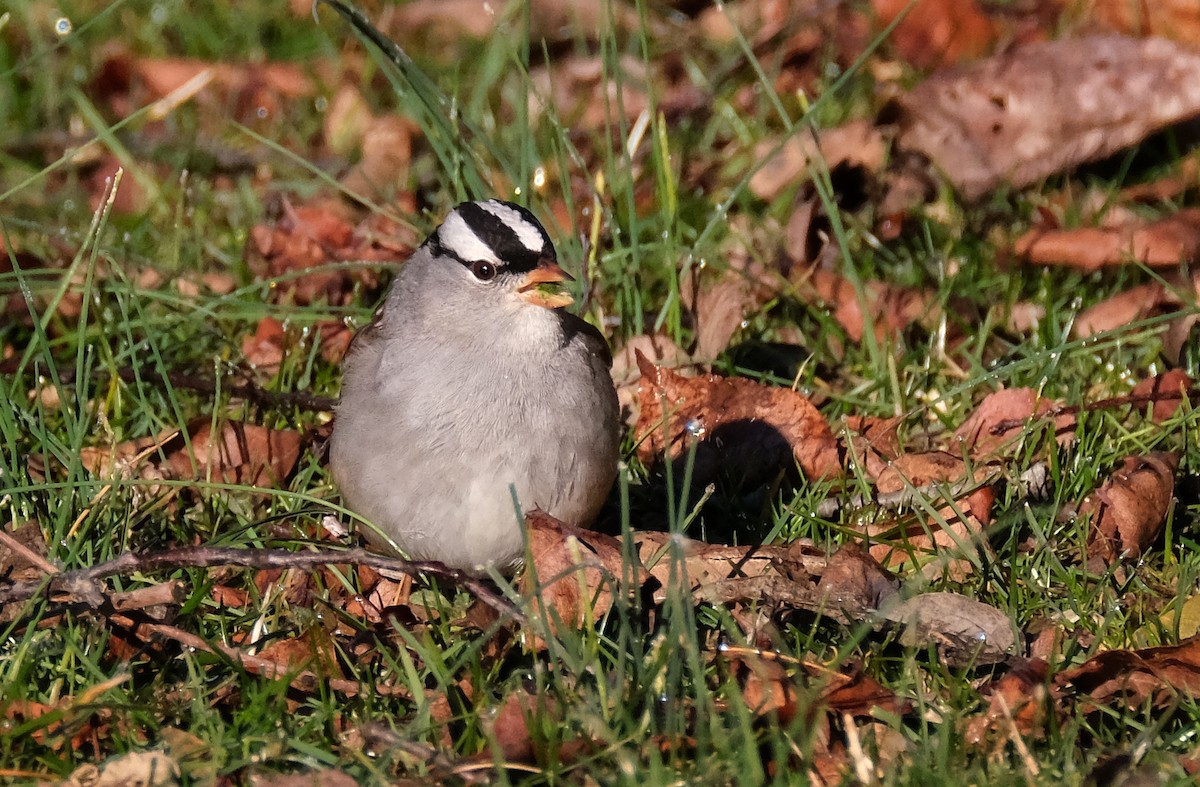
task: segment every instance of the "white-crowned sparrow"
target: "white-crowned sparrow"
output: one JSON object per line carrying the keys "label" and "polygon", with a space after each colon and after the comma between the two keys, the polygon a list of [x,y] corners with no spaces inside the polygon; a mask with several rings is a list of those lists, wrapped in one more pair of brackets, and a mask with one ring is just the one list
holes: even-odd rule
{"label": "white-crowned sparrow", "polygon": [[603,336],[587,322],[561,309],[573,300],[557,286],[571,277],[560,267],[548,235],[529,210],[498,199],[460,204],[403,265],[374,321],[357,336],[344,363],[344,381],[330,445],[330,465],[347,505],[379,529],[364,528],[367,539],[377,548],[390,549],[389,539],[409,556],[472,570],[490,566],[508,570],[523,557],[522,513],[536,507],[569,523],[588,525],[594,520],[615,479],[619,445],[619,406],[609,371],[611,356]]}

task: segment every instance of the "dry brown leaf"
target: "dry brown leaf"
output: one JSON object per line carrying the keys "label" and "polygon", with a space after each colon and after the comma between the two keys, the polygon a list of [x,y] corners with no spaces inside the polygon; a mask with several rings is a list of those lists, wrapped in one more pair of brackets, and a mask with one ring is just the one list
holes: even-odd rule
{"label": "dry brown leaf", "polygon": [[369,105],[355,85],[346,84],[341,86],[330,101],[322,119],[322,136],[325,147],[337,155],[346,156],[358,149],[361,144],[365,131],[374,119]]}
{"label": "dry brown leaf", "polygon": [[285,773],[251,773],[246,783],[248,787],[355,787],[359,782],[353,777],[343,771],[326,768],[320,768],[301,772]]}
{"label": "dry brown leaf", "polygon": [[1091,271],[1106,266],[1140,263],[1152,267],[1176,267],[1181,263],[1194,261],[1200,249],[1200,209],[1187,209],[1148,224],[1138,221],[1110,227],[1088,227],[1073,229],[1032,229],[1016,241],[1015,251],[1032,263],[1048,265],[1062,264]]}
{"label": "dry brown leaf", "polygon": [[1136,40],[1113,36],[1095,36],[1029,44],[975,64],[935,75],[898,99],[903,116],[897,146],[927,155],[967,199],[977,199],[1004,183],[1023,188],[1049,175],[1116,152],[1161,129],[1200,114],[1200,54],[1163,39]]}
{"label": "dry brown leaf", "polygon": [[861,468],[868,479],[877,479],[890,462],[901,455],[898,430],[905,417],[880,418],[871,416],[846,416],[843,438],[847,446],[848,464]]}
{"label": "dry brown leaf", "polygon": [[1163,357],[1174,366],[1180,366],[1187,363],[1187,354],[1200,348],[1200,312],[1190,311],[1172,318],[1163,336]]}
{"label": "dry brown leaf", "polygon": [[[819,159],[829,171],[843,164],[872,173],[881,171],[886,155],[886,147],[881,131],[869,120],[854,120],[840,126],[815,132],[807,128],[786,140],[782,147],[750,178],[749,189],[757,198],[769,201],[774,199],[786,188],[811,177],[810,168],[814,160]],[[761,143],[756,151],[756,161],[772,151],[777,143],[772,140]]]}
{"label": "dry brown leaf", "polygon": [[531,600],[527,611],[530,616],[541,619],[551,632],[557,630],[560,625],[575,628],[593,624],[607,613],[611,606],[616,585],[623,575],[623,556],[620,542],[613,537],[566,524],[543,512],[536,510],[525,515],[532,563],[522,575],[522,591]]}
{"label": "dry brown leaf", "polygon": [[638,391],[641,373],[637,363],[637,354],[642,354],[656,364],[672,368],[678,368],[691,363],[691,356],[664,333],[633,336],[613,352],[611,374],[618,393],[618,399],[626,424],[632,427],[637,423],[640,413]]}
{"label": "dry brown leaf", "polygon": [[921,69],[930,69],[977,57],[990,50],[997,37],[996,27],[974,0],[875,0],[871,1],[881,27],[886,27],[903,13],[904,17],[891,33],[889,42],[904,60]]}
{"label": "dry brown leaf", "polygon": [[930,592],[921,594],[881,610],[884,617],[902,626],[901,644],[916,648],[936,647],[941,658],[951,667],[978,666],[1001,662],[1015,654],[1017,645],[1014,623],[998,609],[960,594],[945,592]]}
{"label": "dry brown leaf", "polygon": [[1178,306],[1181,302],[1179,296],[1158,281],[1133,287],[1092,306],[1079,315],[1072,329],[1072,335],[1076,338],[1086,338],[1096,334],[1119,329],[1154,315],[1167,308]]}
{"label": "dry brown leaf", "polygon": [[1073,0],[1068,3],[1074,14],[1084,13],[1091,19],[1124,34],[1138,36],[1162,36],[1182,42],[1200,45],[1200,6],[1192,0]]}
{"label": "dry brown leaf", "polygon": [[[911,711],[911,703],[901,700],[896,694],[862,671],[862,663],[856,662],[844,667],[842,672],[824,675],[830,682],[820,697],[830,710],[839,715],[844,714],[861,718],[874,716],[877,708],[889,714],[902,715]],[[812,678],[820,678],[823,674],[806,665]]]}
{"label": "dry brown leaf", "polygon": [[281,218],[273,224],[257,224],[251,231],[246,247],[246,261],[251,272],[259,279],[282,279],[271,290],[272,299],[277,301],[289,299],[302,305],[321,300],[337,305],[346,303],[352,298],[355,285],[374,286],[378,281],[377,273],[362,267],[331,267],[337,262],[364,261],[400,263],[411,253],[414,239],[411,228],[402,227],[380,214],[372,214],[356,228],[348,218],[352,210],[338,199],[322,199],[306,205],[294,206],[284,199]]}
{"label": "dry brown leaf", "polygon": [[1200,159],[1193,155],[1177,163],[1177,170],[1151,181],[1128,186],[1120,190],[1117,198],[1119,203],[1141,202],[1150,203],[1158,203],[1175,199],[1188,191],[1200,187]]}
{"label": "dry brown leaf", "polygon": [[165,465],[172,477],[179,479],[205,479],[263,487],[277,487],[289,476],[300,455],[301,433],[291,430],[273,430],[263,426],[230,421],[216,425],[219,432],[214,438],[211,419],[201,418],[189,423],[190,449],[181,438],[164,447],[169,450]]}
{"label": "dry brown leaf", "polygon": [[833,605],[868,610],[878,609],[899,590],[899,580],[872,558],[869,553],[854,543],[845,543],[829,559],[817,587],[818,595]]}
{"label": "dry brown leaf", "polygon": [[[957,575],[970,571],[969,557],[977,552],[985,525],[989,522],[995,493],[991,486],[985,485],[978,488],[966,488],[954,505],[942,505],[933,517],[914,505],[915,523],[900,525],[903,529],[897,533],[898,522],[886,520],[866,526],[866,533],[875,543],[869,550],[871,556],[886,566],[896,566],[923,555],[938,555],[942,560],[930,566],[932,571],[943,565]],[[968,481],[966,465],[961,458],[945,452],[930,452],[921,454],[905,454],[893,461],[880,475],[876,484],[879,493],[886,494],[941,484],[950,488]]]}
{"label": "dry brown leaf", "polygon": [[1174,475],[1178,465],[1178,455],[1171,452],[1153,452],[1147,455],[1125,457],[1122,467],[1080,505],[1079,514],[1092,522],[1086,551],[1090,560],[1108,564],[1123,559],[1136,560],[1159,536],[1173,500],[1175,480]]}
{"label": "dry brown leaf", "polygon": [[822,304],[831,309],[834,317],[854,343],[861,341],[869,323],[878,339],[893,335],[917,321],[934,325],[940,318],[941,312],[933,292],[875,281],[864,282],[865,304],[869,317],[864,316],[857,292],[851,281],[836,273],[816,266],[806,270],[795,270],[791,276],[797,297],[802,301]]}
{"label": "dry brown leaf", "polygon": [[968,720],[964,737],[969,744],[979,746],[988,742],[989,738],[1002,745],[1010,741],[1014,733],[1024,738],[1040,739],[1044,737],[1047,718],[1047,679],[1050,665],[1040,659],[1022,660],[1001,678],[985,686],[983,691],[989,698],[987,711]]}
{"label": "dry brown leaf", "polygon": [[[465,39],[483,39],[498,29],[507,31],[505,7],[478,0],[419,0],[390,7],[379,24],[380,28],[402,42],[418,42],[429,52],[460,51],[452,46]],[[528,33],[530,40],[553,43],[576,40],[575,36],[584,35],[595,39],[613,23],[622,31],[643,30],[637,9],[627,6],[618,6],[608,9],[590,0],[530,0],[528,17],[531,26]],[[653,16],[648,20],[652,30],[658,30],[662,24]]]}
{"label": "dry brown leaf", "polygon": [[407,175],[412,156],[413,139],[417,132],[413,122],[395,114],[368,120],[361,140],[362,156],[356,165],[339,180],[350,194],[364,197],[375,202],[387,202],[393,200],[407,185]]}
{"label": "dry brown leaf", "polygon": [[688,379],[670,370],[656,366],[639,354],[637,358],[642,375],[639,391],[640,415],[635,433],[640,457],[648,466],[664,454],[670,461],[686,457],[691,441],[698,441],[694,477],[698,483],[708,483],[723,467],[748,479],[769,478],[797,463],[809,479],[833,476],[841,472],[837,443],[826,420],[805,396],[789,389],[767,386],[747,379],[727,378],[711,374]]}
{"label": "dry brown leaf", "polygon": [[[95,165],[89,170],[85,183],[91,209],[94,213],[110,200],[110,191],[115,181],[116,173],[125,166],[116,155],[106,151]],[[112,212],[121,215],[132,215],[144,212],[151,203],[151,195],[147,194],[140,179],[125,171],[116,192],[111,198]]]}
{"label": "dry brown leaf", "polygon": [[736,270],[727,270],[719,280],[704,289],[696,296],[693,308],[696,324],[694,358],[701,362],[710,362],[718,357],[728,346],[730,341],[741,328],[746,317],[759,308],[771,297],[770,291]]}
{"label": "dry brown leaf", "polygon": [[315,94],[316,86],[303,67],[295,63],[221,63],[188,58],[147,58],[135,56],[122,46],[111,47],[93,83],[97,93],[119,117],[125,117],[142,108],[147,102],[170,97],[174,100],[191,97],[225,117],[232,113],[235,118],[246,123],[256,123],[263,117],[275,117],[286,103]]}
{"label": "dry brown leaf", "polygon": [[61,783],[62,787],[127,787],[132,784],[141,787],[172,787],[180,783],[181,771],[178,762],[161,751],[133,751],[110,758],[98,764],[85,764],[73,771],[67,779]]}
{"label": "dry brown leaf", "polygon": [[1154,397],[1151,409],[1151,420],[1155,423],[1161,423],[1173,417],[1181,406],[1184,399],[1190,399],[1189,395],[1193,382],[1186,372],[1181,369],[1173,369],[1163,374],[1151,376],[1141,381],[1130,393],[1134,396],[1143,396]]}
{"label": "dry brown leaf", "polygon": [[[1055,409],[1057,402],[1042,398],[1034,389],[1028,388],[1002,389],[989,394],[954,433],[957,444],[963,455],[978,460],[985,460],[1012,453],[1025,431],[1024,425],[1013,426],[998,434],[993,430],[1003,422],[1027,421]],[[1073,440],[1076,420],[1073,414],[1063,414],[1055,417],[1055,437],[1058,444],[1067,444]]]}
{"label": "dry brown leaf", "polygon": [[1080,666],[1061,672],[1055,676],[1054,683],[1059,692],[1081,694],[1096,705],[1110,706],[1119,704],[1130,709],[1138,709],[1149,699],[1159,709],[1175,705],[1181,696],[1193,699],[1200,695],[1200,636],[1193,636],[1176,645],[1132,650],[1112,650],[1099,653]]}
{"label": "dry brown leaf", "polygon": [[0,540],[0,576],[9,582],[34,581],[46,575],[46,564],[47,546],[40,527],[35,522],[28,522],[5,530],[6,540]]}
{"label": "dry brown leaf", "polygon": [[741,685],[742,698],[747,710],[755,716],[773,715],[781,726],[787,726],[795,717],[797,710],[797,694],[794,680],[783,664],[775,660],[739,653],[729,659],[735,662],[735,671]]}
{"label": "dry brown leaf", "polygon": [[254,335],[244,337],[242,343],[242,353],[251,365],[271,374],[277,372],[285,354],[287,342],[283,324],[274,318],[269,316],[261,319],[256,327]]}

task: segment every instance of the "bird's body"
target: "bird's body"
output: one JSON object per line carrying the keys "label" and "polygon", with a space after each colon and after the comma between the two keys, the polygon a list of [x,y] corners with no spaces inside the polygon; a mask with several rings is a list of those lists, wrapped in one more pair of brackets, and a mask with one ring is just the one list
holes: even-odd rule
{"label": "bird's body", "polygon": [[472,274],[472,256],[484,256],[469,243],[440,230],[402,268],[375,323],[359,337],[346,361],[343,389],[330,448],[331,468],[347,505],[379,529],[365,534],[374,545],[387,548],[389,539],[411,557],[469,569],[512,566],[523,556],[522,513],[537,507],[565,521],[585,525],[595,518],[615,478],[619,436],[618,405],[608,369],[608,349],[601,334],[578,317],[520,296],[497,275],[484,281]]}

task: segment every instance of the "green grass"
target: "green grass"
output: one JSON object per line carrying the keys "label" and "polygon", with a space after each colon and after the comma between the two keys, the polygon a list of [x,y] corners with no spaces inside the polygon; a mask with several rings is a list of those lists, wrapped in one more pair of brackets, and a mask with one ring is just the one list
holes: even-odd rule
{"label": "green grass", "polygon": [[[0,35],[0,140],[0,230],[6,244],[56,264],[0,273],[0,350],[8,354],[0,395],[0,518],[9,527],[35,522],[52,562],[69,569],[171,544],[306,547],[320,539],[322,517],[343,512],[319,456],[306,450],[286,488],[267,492],[209,481],[168,483],[93,477],[79,451],[160,433],[204,416],[314,431],[323,418],[294,408],[263,408],[170,385],[165,373],[178,370],[227,381],[247,373],[240,342],[267,315],[299,332],[329,318],[366,320],[379,293],[362,291],[353,306],[273,304],[242,261],[249,229],[264,218],[272,191],[309,195],[329,190],[329,174],[310,156],[322,119],[312,99],[297,100],[254,129],[186,105],[172,114],[151,165],[137,155],[124,179],[150,182],[159,194],[140,214],[118,215],[90,208],[84,174],[60,149],[48,160],[19,144],[46,130],[78,129],[120,149],[145,128],[142,116],[118,123],[90,91],[103,44],[118,39],[139,56],[344,63],[374,108],[413,116],[429,140],[413,161],[408,183],[423,211],[405,218],[427,232],[456,200],[493,195],[525,201],[547,221],[563,259],[587,269],[587,313],[614,341],[661,330],[686,346],[693,334],[680,289],[696,266],[719,269],[735,254],[773,261],[794,194],[763,204],[746,191],[758,144],[814,121],[825,126],[873,112],[870,76],[857,70],[821,85],[814,103],[772,89],[777,63],[748,64],[745,40],[723,45],[687,40],[683,21],[669,17],[670,36],[652,33],[653,6],[630,5],[644,23],[618,30],[613,7],[593,43],[580,31],[551,48],[528,40],[529,13],[518,4],[500,14],[505,32],[447,53],[410,49],[416,63],[405,75],[369,52],[325,6],[318,24],[279,5],[220,2],[199,15],[178,2],[67,3],[57,10],[31,0],[14,0]],[[104,615],[35,599],[0,626],[0,767],[60,779],[82,764],[124,752],[166,746],[193,784],[265,771],[335,767],[369,784],[402,775],[452,780],[470,757],[501,761],[492,724],[503,697],[528,688],[543,700],[529,727],[538,756],[536,770],[480,770],[497,781],[639,784],[803,782],[821,731],[801,713],[787,725],[752,715],[718,643],[751,644],[731,613],[670,594],[662,609],[624,596],[595,629],[540,631],[547,648],[532,654],[459,620],[470,599],[463,592],[423,592],[410,621],[371,623],[344,609],[360,580],[353,572],[256,584],[251,571],[176,571],[188,594],[169,624],[211,642],[232,643],[255,632],[265,644],[294,637],[330,651],[363,690],[350,697],[321,682],[311,691],[249,673],[225,658],[160,641],[116,651]],[[752,316],[735,342],[798,330],[811,357],[800,370],[798,389],[823,393],[826,416],[903,414],[902,443],[915,447],[942,438],[997,386],[1029,386],[1070,404],[1118,395],[1160,364],[1161,318],[1087,343],[1070,338],[1080,310],[1150,275],[1134,267],[1094,274],[996,265],[995,231],[1014,236],[1029,224],[1037,194],[1016,194],[971,208],[946,197],[898,241],[876,244],[870,207],[838,217],[845,275],[932,289],[944,323],[854,344],[828,313],[783,290],[773,307]],[[1082,415],[1075,446],[1058,449],[1047,429],[1032,427],[1005,474],[983,563],[964,578],[923,583],[915,570],[901,573],[909,588],[952,589],[1000,608],[1024,629],[1058,620],[1078,636],[1065,658],[1077,662],[1099,649],[1174,642],[1178,633],[1158,619],[1193,595],[1200,572],[1194,482],[1182,483],[1167,537],[1123,578],[1087,576],[1079,561],[1087,527],[1057,515],[1099,485],[1123,455],[1162,448],[1182,452],[1180,478],[1191,478],[1200,459],[1194,411],[1160,425],[1115,409]],[[1169,713],[1149,707],[1086,713],[1074,704],[1042,740],[1027,740],[1037,775],[1013,748],[968,745],[964,722],[987,706],[977,687],[991,671],[951,669],[926,650],[904,648],[891,636],[794,615],[778,623],[771,646],[785,656],[834,665],[847,658],[916,706],[913,715],[877,721],[905,745],[883,772],[884,784],[1081,784],[1101,760],[1147,746],[1175,781],[1187,781],[1170,756],[1195,752],[1200,709],[1186,697]],[[831,489],[819,483],[758,497],[723,480],[687,532],[737,543],[805,538],[831,548],[851,538],[853,515],[829,522],[810,514]],[[574,52],[596,54],[612,93],[604,128],[579,131],[551,108],[530,114],[531,68]],[[700,495],[683,498],[631,456],[602,524],[612,532],[682,526]],[[336,395],[339,375],[309,341],[287,355],[277,375],[255,377],[265,389]],[[650,66],[670,59],[709,99],[705,110],[667,121],[663,85],[629,78],[622,57]],[[219,177],[193,168],[204,142],[247,153],[270,168],[266,182],[249,172]],[[550,207],[559,196],[575,218],[582,198],[611,230],[598,246],[584,245],[592,226],[552,222]],[[230,272],[238,284],[228,295],[183,295],[176,281],[213,271]],[[1048,461],[1053,497],[1027,503],[1013,481],[1039,459]],[[1025,336],[1005,329],[1004,311],[1020,300],[1041,305],[1046,318]],[[621,109],[643,85],[650,110],[635,159],[625,154],[634,123]],[[410,745],[363,751],[362,735],[374,723]],[[246,607],[221,607],[211,596],[218,583],[247,592]],[[167,576],[114,578],[114,590],[139,589]],[[732,350],[713,365],[725,373],[764,374],[735,363]],[[74,21],[74,33],[60,40],[48,25],[60,14]],[[412,746],[443,748],[444,760],[428,761]],[[798,677],[802,704],[821,687]],[[871,733],[864,731],[866,757],[880,759]],[[159,271],[166,283],[146,285],[143,270]],[[539,166],[552,174],[544,189],[533,182]],[[58,407],[30,393],[57,390]],[[50,714],[29,714],[33,703],[55,706]],[[942,333],[963,339],[946,350]]]}

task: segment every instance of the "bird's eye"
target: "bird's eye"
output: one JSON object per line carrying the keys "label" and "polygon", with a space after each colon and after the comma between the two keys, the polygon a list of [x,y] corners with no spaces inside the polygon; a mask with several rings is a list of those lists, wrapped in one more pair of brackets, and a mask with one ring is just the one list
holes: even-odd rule
{"label": "bird's eye", "polygon": [[494,278],[496,274],[496,269],[492,264],[486,261],[479,260],[471,263],[471,270],[475,277],[482,281],[488,281]]}

